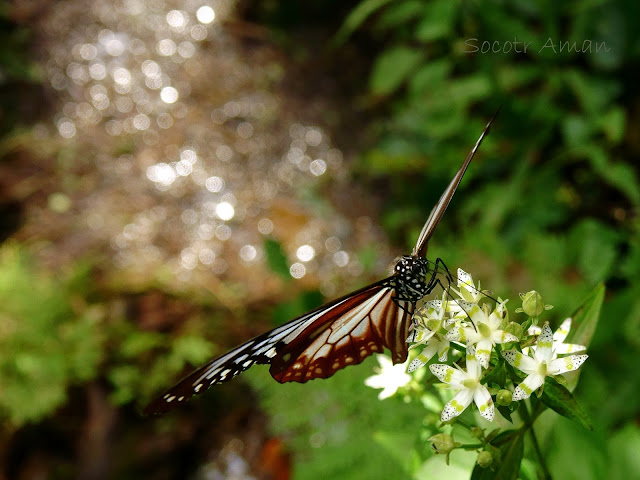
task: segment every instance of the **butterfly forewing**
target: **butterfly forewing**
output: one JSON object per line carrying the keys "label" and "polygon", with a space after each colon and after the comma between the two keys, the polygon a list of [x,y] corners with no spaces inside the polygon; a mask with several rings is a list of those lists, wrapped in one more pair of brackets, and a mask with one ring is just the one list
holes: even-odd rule
{"label": "butterfly forewing", "polygon": [[189,375],[145,408],[144,413],[149,414],[164,413],[183,403],[194,395],[202,392],[212,385],[227,382],[255,364],[262,364],[269,363],[276,354],[276,345],[289,335],[294,334],[307,323],[309,314],[297,318],[277,328],[248,341],[238,347],[215,359]]}
{"label": "butterfly forewing", "polygon": [[374,352],[382,352],[386,346],[391,352],[394,364],[404,362],[407,357],[407,345],[406,340],[414,305],[410,302],[394,299],[393,276],[350,296],[320,316],[297,336],[292,338],[278,351],[278,355],[271,361],[270,373],[279,382],[297,381],[302,383],[317,378],[326,378],[332,376],[336,371],[353,364],[358,364]]}
{"label": "butterfly forewing", "polygon": [[451,181],[437,203],[432,210],[418,238],[418,240],[412,254],[416,256],[425,257],[427,253],[428,241],[433,233],[447,208],[457,188],[465,173],[467,168],[482,142],[499,110],[498,110],[488,122],[485,128],[472,149],[467,156],[461,167]]}

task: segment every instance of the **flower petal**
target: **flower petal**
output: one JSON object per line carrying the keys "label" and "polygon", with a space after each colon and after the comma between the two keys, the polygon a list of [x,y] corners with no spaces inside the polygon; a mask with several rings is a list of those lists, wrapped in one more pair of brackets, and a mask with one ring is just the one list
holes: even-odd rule
{"label": "flower petal", "polygon": [[572,355],[570,356],[556,359],[551,362],[548,369],[549,375],[556,375],[578,369],[584,362],[588,357],[588,355]]}
{"label": "flower petal", "polygon": [[563,343],[555,346],[555,354],[560,355],[565,354],[574,353],[586,350],[586,346],[575,344],[567,344]]}
{"label": "flower petal", "polygon": [[435,335],[436,331],[416,326],[409,334],[406,341],[412,343],[416,343],[408,348],[413,348],[419,344],[423,344],[427,342],[431,338]]}
{"label": "flower petal", "polygon": [[445,405],[441,415],[441,421],[445,422],[452,419],[452,418],[461,414],[470,404],[473,399],[473,391],[464,387],[462,390],[458,392],[452,400]]}
{"label": "flower petal", "polygon": [[466,379],[466,375],[462,372],[448,365],[442,364],[433,364],[429,367],[431,371],[441,382],[450,384],[463,389],[462,382]]}
{"label": "flower petal", "polygon": [[396,393],[397,389],[397,387],[393,386],[385,386],[383,390],[380,392],[378,396],[379,400],[383,400],[390,397]]}
{"label": "flower petal", "polygon": [[476,302],[471,302],[460,299],[455,299],[447,303],[447,311],[460,314],[459,317],[465,317],[470,316],[473,311],[479,307]]}
{"label": "flower petal", "polygon": [[475,348],[471,345],[468,345],[466,351],[466,363],[467,379],[474,379],[479,381],[482,375],[481,365],[478,360]]}
{"label": "flower petal", "polygon": [[365,385],[374,388],[382,388],[383,390],[378,397],[381,399],[386,398],[392,395],[401,387],[407,384],[412,378],[406,371],[406,363],[400,364],[394,366],[391,359],[378,353],[377,358],[380,364],[379,373],[364,380]]}
{"label": "flower petal", "polygon": [[372,388],[384,388],[386,387],[385,376],[381,374],[377,374],[369,377],[364,380],[364,384]]}
{"label": "flower petal", "polygon": [[450,341],[455,341],[464,343],[467,339],[466,331],[468,330],[468,327],[457,326],[448,331],[446,335],[446,339]]}
{"label": "flower petal", "polygon": [[540,334],[542,330],[539,326],[535,325],[531,325],[527,331],[527,334],[531,336],[536,336]]}
{"label": "flower petal", "polygon": [[531,374],[525,378],[525,380],[517,386],[514,392],[513,396],[513,400],[516,401],[523,399],[529,398],[530,395],[544,383],[544,376],[536,373],[537,374]]}
{"label": "flower petal", "polygon": [[408,372],[410,373],[420,368],[424,365],[437,353],[438,347],[438,343],[432,341],[424,348],[420,354],[411,361],[408,368]]}
{"label": "flower petal", "polygon": [[447,340],[445,340],[440,342],[438,349],[438,360],[441,361],[446,361],[448,356],[448,352],[450,348],[450,342]]}
{"label": "flower petal", "polygon": [[547,364],[551,361],[553,353],[552,349],[553,347],[553,334],[548,324],[546,324],[542,327],[542,331],[538,338],[536,346],[534,353],[535,359],[539,362],[546,361]]}
{"label": "flower petal", "polygon": [[490,421],[494,420],[494,406],[493,401],[487,388],[483,385],[479,385],[475,390],[474,395],[474,400],[479,410],[481,415],[486,419]]}
{"label": "flower petal", "polygon": [[476,351],[475,356],[479,363],[481,365],[485,368],[488,368],[489,364],[489,361],[493,345],[493,343],[490,338],[483,338],[476,344]]}
{"label": "flower petal", "polygon": [[491,338],[494,344],[501,344],[511,342],[517,342],[518,338],[514,335],[507,332],[503,330],[496,330],[491,333]]}
{"label": "flower petal", "polygon": [[528,374],[536,373],[538,372],[539,364],[536,360],[532,358],[514,350],[507,351],[502,351],[502,355],[509,364],[518,369]]}
{"label": "flower petal", "polygon": [[391,358],[383,354],[377,354],[376,357],[381,369],[384,371],[385,370],[393,367],[393,362]]}
{"label": "flower petal", "polygon": [[559,344],[563,343],[567,336],[571,328],[572,319],[570,318],[565,319],[558,329],[553,333],[553,339],[554,343]]}
{"label": "flower petal", "polygon": [[502,319],[497,315],[495,310],[488,316],[487,323],[492,331],[499,329],[500,326],[502,322]]}
{"label": "flower petal", "polygon": [[458,268],[457,273],[457,284],[458,286],[469,285],[469,284],[473,285],[472,276],[461,268]]}

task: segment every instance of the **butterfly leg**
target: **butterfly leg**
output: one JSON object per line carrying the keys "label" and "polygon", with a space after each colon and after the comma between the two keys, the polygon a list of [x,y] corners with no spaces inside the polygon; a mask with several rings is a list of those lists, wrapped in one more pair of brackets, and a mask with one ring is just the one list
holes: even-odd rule
{"label": "butterfly leg", "polygon": [[[448,296],[451,297],[449,293],[453,277],[448,268],[442,259],[438,257],[435,262],[432,276],[430,280],[427,285],[428,294],[430,292],[438,285],[445,291],[446,291]],[[439,268],[444,269],[448,285],[449,286],[445,287],[440,279],[436,276]],[[477,328],[474,321],[471,318],[466,310],[460,304],[460,308],[462,308],[474,329],[477,333]]]}
{"label": "butterfly leg", "polygon": [[[431,293],[436,286],[438,285],[444,290],[448,292],[450,288],[451,282],[454,279],[448,268],[442,259],[438,257],[434,263],[433,271],[431,277],[427,283],[425,295]],[[448,284],[446,288],[438,276],[438,274],[442,273],[439,269],[443,269]]]}
{"label": "butterfly leg", "polygon": [[[410,315],[413,315],[413,308],[409,309],[407,306],[400,302],[406,302],[411,300],[404,299],[394,295],[391,300],[401,309]],[[415,302],[412,302],[412,303],[415,308]]]}

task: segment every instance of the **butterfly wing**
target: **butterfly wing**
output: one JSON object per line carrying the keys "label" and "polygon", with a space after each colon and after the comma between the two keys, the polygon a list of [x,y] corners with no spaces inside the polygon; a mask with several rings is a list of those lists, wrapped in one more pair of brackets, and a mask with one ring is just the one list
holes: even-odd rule
{"label": "butterfly wing", "polygon": [[283,345],[271,362],[270,373],[280,383],[293,381],[302,383],[317,378],[326,378],[331,376],[337,371],[349,365],[358,364],[374,352],[382,352],[386,346],[391,352],[393,363],[403,363],[407,357],[407,339],[414,303],[402,300],[394,299],[393,276],[350,296],[328,309],[318,312],[304,329],[295,336],[286,339]]}
{"label": "butterfly wing", "polygon": [[426,257],[428,241],[445,212],[458,186],[464,175],[469,164],[473,158],[480,145],[487,134],[492,123],[499,111],[499,109],[488,122],[476,143],[465,159],[461,167],[453,178],[448,186],[431,212],[419,236],[415,247],[412,253],[415,256]]}
{"label": "butterfly wing", "polygon": [[[271,373],[279,381],[306,381],[312,378],[324,378],[349,364],[356,364],[375,351],[382,351],[384,347],[390,348],[394,356],[394,361],[405,361],[407,354],[406,342],[413,303],[392,300],[394,277],[389,277],[315,309],[287,323],[248,341],[205,365],[188,376],[145,408],[144,414],[157,414],[169,411],[215,384],[227,382],[255,364],[272,364]],[[353,361],[349,361],[346,356],[338,361],[339,368],[330,368],[336,363],[325,358],[327,376],[318,375],[306,377],[287,377],[285,367],[293,357],[292,352],[298,350],[312,361],[326,350],[313,354],[303,346],[317,345],[318,340],[329,331],[337,333],[330,338],[332,342],[342,333],[349,341],[349,354]],[[334,348],[337,353],[346,353],[346,344],[338,342]],[[362,356],[362,349],[368,353]]]}

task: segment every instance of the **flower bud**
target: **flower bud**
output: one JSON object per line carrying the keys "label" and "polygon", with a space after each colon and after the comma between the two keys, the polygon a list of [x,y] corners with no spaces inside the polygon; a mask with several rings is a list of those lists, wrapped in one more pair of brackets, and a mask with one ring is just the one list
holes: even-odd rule
{"label": "flower bud", "polygon": [[493,456],[491,452],[487,451],[481,451],[479,452],[478,453],[477,460],[477,464],[482,468],[486,468],[490,466],[493,462]]}
{"label": "flower bud", "polygon": [[537,317],[545,310],[545,306],[542,299],[541,295],[537,291],[533,290],[525,294],[521,294],[522,302],[524,312],[531,317]]}
{"label": "flower bud", "polygon": [[440,454],[448,454],[458,445],[454,441],[452,436],[444,433],[440,433],[433,436],[429,438],[430,443],[431,441],[431,446],[435,453]]}
{"label": "flower bud", "polygon": [[501,406],[507,406],[511,404],[513,399],[513,393],[508,390],[503,389],[498,392],[496,396],[496,403]]}
{"label": "flower bud", "polygon": [[470,431],[473,436],[478,439],[484,439],[484,431],[482,428],[475,426],[471,426]]}

